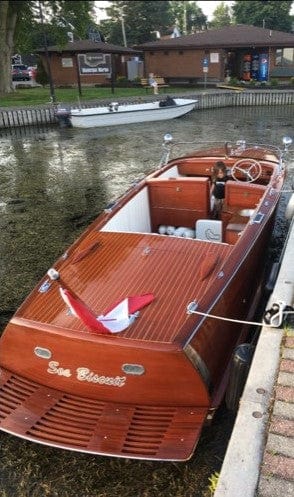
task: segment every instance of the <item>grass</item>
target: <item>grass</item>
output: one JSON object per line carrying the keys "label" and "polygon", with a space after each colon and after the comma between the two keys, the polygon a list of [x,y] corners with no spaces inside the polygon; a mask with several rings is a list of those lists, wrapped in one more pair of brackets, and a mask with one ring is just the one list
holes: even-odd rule
{"label": "grass", "polygon": [[[153,95],[149,89],[146,94],[146,89],[139,87],[132,87],[128,88],[124,87],[115,87],[113,93],[111,87],[89,87],[85,88],[82,88],[82,96],[80,96],[77,88],[58,88],[54,89],[57,103],[77,103],[78,101],[83,102],[94,100],[124,97],[146,97],[146,95]],[[45,105],[50,103],[50,87],[41,87],[21,88],[17,87],[13,92],[4,95],[0,95],[0,107],[20,107],[36,105]],[[195,87],[186,88],[180,87],[172,87],[160,92],[163,96],[169,93],[182,93],[195,91]],[[197,87],[197,93],[199,90]]]}
{"label": "grass", "polygon": [[212,425],[204,428],[195,453],[191,459],[185,462],[149,461],[106,457],[64,450],[37,444],[23,440],[8,434],[2,434],[0,448],[1,469],[0,476],[0,497],[158,497],[211,497],[218,480],[218,475],[236,415],[222,407],[217,413]]}

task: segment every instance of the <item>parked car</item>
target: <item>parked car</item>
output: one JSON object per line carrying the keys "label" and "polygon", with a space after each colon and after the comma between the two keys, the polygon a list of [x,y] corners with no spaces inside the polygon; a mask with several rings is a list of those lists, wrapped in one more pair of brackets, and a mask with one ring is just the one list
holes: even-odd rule
{"label": "parked car", "polygon": [[34,80],[36,79],[37,71],[37,66],[28,66],[28,68],[27,68],[29,73],[30,79]]}
{"label": "parked car", "polygon": [[29,81],[30,79],[30,74],[27,66],[22,64],[14,64],[11,69],[12,73],[12,81]]}

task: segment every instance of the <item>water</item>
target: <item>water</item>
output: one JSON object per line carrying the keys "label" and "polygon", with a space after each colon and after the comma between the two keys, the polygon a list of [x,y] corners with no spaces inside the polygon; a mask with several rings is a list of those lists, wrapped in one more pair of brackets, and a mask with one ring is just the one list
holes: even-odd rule
{"label": "water", "polygon": [[[281,146],[283,135],[293,136],[293,107],[281,107],[231,108],[197,111],[176,120],[163,122],[85,130],[50,128],[30,128],[0,131],[0,221],[1,225],[0,262],[0,315],[3,325],[44,273],[84,229],[106,206],[157,165],[161,156],[163,135],[168,132],[178,141],[209,140],[232,141],[243,139]],[[207,491],[208,477],[220,468],[234,418],[221,411],[213,428],[203,434],[195,456],[186,464],[167,464],[125,461],[74,454],[32,444],[1,433],[2,469],[0,475],[5,475],[5,489],[14,495],[42,495],[79,497],[109,496],[131,497],[171,496],[200,497]],[[289,193],[285,193],[281,200],[271,246],[271,258],[277,261],[289,226],[283,216]],[[53,475],[48,462],[47,471],[40,469],[39,460],[54,462],[63,468],[59,476]],[[294,165],[292,161],[285,188],[291,190]],[[135,483],[137,472],[142,470],[140,486]],[[117,494],[113,485],[114,472],[117,482]],[[46,483],[47,491],[36,492]],[[18,460],[17,471],[13,463]],[[18,493],[20,487],[24,493]]]}

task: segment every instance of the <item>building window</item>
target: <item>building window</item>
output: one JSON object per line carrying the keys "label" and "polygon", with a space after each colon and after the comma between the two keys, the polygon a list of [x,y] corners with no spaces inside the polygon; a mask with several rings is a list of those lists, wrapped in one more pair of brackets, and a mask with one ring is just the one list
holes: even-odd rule
{"label": "building window", "polygon": [[68,58],[62,57],[61,59],[62,67],[65,68],[73,67],[73,62],[72,58]]}
{"label": "building window", "polygon": [[294,63],[294,48],[285,48],[281,49],[277,49],[276,51],[275,60],[275,65],[278,66],[286,66],[293,65]]}

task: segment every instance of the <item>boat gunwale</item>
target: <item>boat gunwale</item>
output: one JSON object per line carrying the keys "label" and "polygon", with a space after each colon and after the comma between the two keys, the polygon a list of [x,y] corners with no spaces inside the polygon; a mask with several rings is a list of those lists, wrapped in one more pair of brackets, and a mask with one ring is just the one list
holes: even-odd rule
{"label": "boat gunwale", "polygon": [[[161,106],[156,106],[147,108],[135,109],[125,109],[118,107],[118,110],[114,111],[110,110],[109,107],[104,106],[102,107],[96,107],[77,109],[71,109],[70,113],[70,117],[78,118],[82,118],[94,116],[100,117],[108,115],[112,116],[121,114],[132,113],[163,110],[172,110],[182,108],[193,105],[194,107],[198,100],[178,99],[173,100],[182,100],[187,102],[174,105],[159,107]],[[148,103],[141,105],[146,105],[159,104],[159,101],[156,102]],[[105,111],[97,113],[97,109],[105,109]],[[85,111],[92,111],[92,113],[88,113]],[[133,105],[129,104],[125,107]],[[141,104],[133,104],[134,106]],[[93,111],[96,109],[96,112]],[[84,112],[84,114],[81,113]]]}

